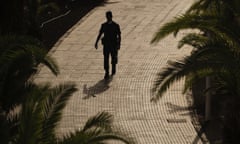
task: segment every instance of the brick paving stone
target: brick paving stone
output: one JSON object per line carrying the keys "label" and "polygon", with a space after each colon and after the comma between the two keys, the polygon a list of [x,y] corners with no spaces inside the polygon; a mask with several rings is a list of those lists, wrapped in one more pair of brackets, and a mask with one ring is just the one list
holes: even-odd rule
{"label": "brick paving stone", "polygon": [[[151,94],[150,90],[158,72],[165,66],[168,60],[174,60],[189,54],[191,49],[186,47],[180,50],[176,49],[178,37],[169,36],[157,44],[151,46],[150,41],[154,34],[160,26],[186,10],[194,0],[109,0],[106,5],[98,7],[93,10],[68,31],[55,45],[49,54],[53,56],[58,61],[61,72],[60,76],[54,77],[45,67],[41,67],[40,73],[36,76],[36,82],[51,82],[54,84],[70,81],[75,82],[79,91],[75,93],[64,110],[63,118],[58,129],[58,135],[60,136],[75,129],[81,128],[88,118],[103,110],[110,112],[114,115],[114,126],[118,129],[128,133],[130,136],[134,137],[139,144],[186,144],[191,143],[198,138],[191,121],[190,113],[186,97],[181,91],[184,83],[184,79],[175,83],[158,103],[150,103]],[[100,26],[105,20],[105,12],[112,9],[113,15],[113,19],[120,24],[122,33],[122,45],[119,54],[119,63],[117,69],[117,73],[112,80],[104,84],[102,80],[104,75],[103,64],[102,46],[97,50],[94,49],[94,45]],[[196,143],[202,143],[199,139]],[[183,35],[183,32],[178,35]]]}

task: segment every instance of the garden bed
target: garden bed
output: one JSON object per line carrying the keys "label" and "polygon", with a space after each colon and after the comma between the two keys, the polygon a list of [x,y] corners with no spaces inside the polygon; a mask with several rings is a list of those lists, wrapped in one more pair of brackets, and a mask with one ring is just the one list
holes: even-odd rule
{"label": "garden bed", "polygon": [[42,35],[42,40],[46,47],[49,49],[56,43],[61,36],[75,24],[84,16],[90,11],[97,6],[102,5],[104,4],[106,0],[74,0],[76,1],[72,1],[65,4],[67,7],[66,9],[62,9],[65,7],[63,3],[61,7],[61,12],[58,16],[50,18],[50,19],[42,21],[42,25],[41,29]]}

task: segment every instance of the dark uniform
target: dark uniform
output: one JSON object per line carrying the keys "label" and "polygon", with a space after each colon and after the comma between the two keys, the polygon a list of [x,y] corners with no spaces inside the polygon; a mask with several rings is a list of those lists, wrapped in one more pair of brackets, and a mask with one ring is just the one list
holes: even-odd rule
{"label": "dark uniform", "polygon": [[109,55],[111,55],[112,73],[113,74],[115,74],[116,69],[116,65],[118,61],[118,49],[120,48],[120,44],[119,35],[121,34],[120,27],[118,24],[113,21],[109,23],[107,22],[106,22],[101,25],[100,33],[103,33],[104,35],[104,37],[102,39],[103,48],[104,62],[104,68],[107,74],[109,70]]}

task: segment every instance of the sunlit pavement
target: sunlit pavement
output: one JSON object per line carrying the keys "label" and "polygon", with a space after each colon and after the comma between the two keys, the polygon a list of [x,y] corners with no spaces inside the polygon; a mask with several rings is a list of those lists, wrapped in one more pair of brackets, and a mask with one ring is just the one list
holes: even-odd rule
{"label": "sunlit pavement", "polygon": [[[114,115],[114,125],[118,130],[122,131],[135,138],[138,144],[186,144],[195,142],[202,143],[197,134],[192,124],[190,112],[188,108],[189,98],[182,94],[183,80],[174,84],[166,94],[156,103],[150,102],[151,94],[150,90],[158,72],[165,66],[168,60],[174,60],[188,54],[192,50],[189,48],[177,49],[177,42],[180,37],[175,38],[171,35],[153,46],[150,42],[154,34],[160,26],[185,11],[191,4],[194,0],[110,0],[103,6],[97,7],[88,14],[63,36],[55,45],[50,53],[59,63],[61,74],[55,78],[44,66],[36,78],[36,82],[49,82],[56,84],[70,81],[76,83],[79,90],[74,95],[69,102],[64,112],[63,118],[58,129],[58,134],[61,135],[75,129],[81,128],[88,118],[102,111],[107,111]],[[98,51],[93,47],[101,24],[105,21],[105,12],[110,9],[113,13],[113,19],[120,24],[122,33],[122,44],[119,53],[119,62],[116,75],[107,82],[103,80],[104,75],[102,47],[100,43]]]}

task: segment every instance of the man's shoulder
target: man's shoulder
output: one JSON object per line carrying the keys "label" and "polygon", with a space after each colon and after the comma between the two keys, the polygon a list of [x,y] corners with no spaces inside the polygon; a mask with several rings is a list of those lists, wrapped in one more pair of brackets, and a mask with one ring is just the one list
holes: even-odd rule
{"label": "man's shoulder", "polygon": [[119,24],[114,21],[113,20],[113,24],[117,26],[119,26]]}
{"label": "man's shoulder", "polygon": [[[102,22],[102,26],[108,26],[110,24],[108,22],[104,22],[103,24]],[[114,21],[113,20],[111,24],[117,26],[119,26],[119,24]]]}
{"label": "man's shoulder", "polygon": [[106,25],[107,23],[108,22],[103,22],[102,25]]}
{"label": "man's shoulder", "polygon": [[102,26],[106,26],[107,22],[105,22],[100,25]]}

